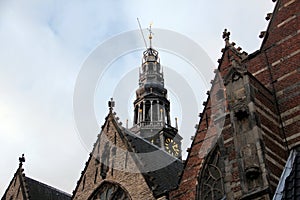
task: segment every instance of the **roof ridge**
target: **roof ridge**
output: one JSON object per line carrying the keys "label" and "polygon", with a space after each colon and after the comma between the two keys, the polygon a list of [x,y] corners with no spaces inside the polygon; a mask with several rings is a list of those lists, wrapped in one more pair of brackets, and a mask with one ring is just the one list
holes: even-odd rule
{"label": "roof ridge", "polygon": [[[25,176],[25,179],[28,179],[37,183],[48,188],[65,195],[71,197],[71,196],[70,194],[66,192],[56,188],[52,186],[46,184],[35,179]],[[26,180],[25,181],[26,183]]]}
{"label": "roof ridge", "polygon": [[126,136],[129,135],[131,136],[142,140],[156,149],[164,152],[166,155],[176,158],[175,160],[177,160],[181,162],[182,161],[178,158],[173,156],[167,152],[165,151],[161,148],[156,145],[155,145],[149,141],[139,135],[134,133],[129,129],[123,127],[124,129],[125,132],[126,130],[125,134]]}
{"label": "roof ridge", "polygon": [[13,177],[8,185],[8,186],[4,192],[3,196],[2,196],[1,200],[6,196],[8,191],[14,180],[18,178],[20,179],[20,183],[22,192],[26,199],[27,198],[28,200],[28,193],[27,193],[28,191],[26,187],[26,183],[24,181],[22,177],[26,175],[23,173],[24,169],[22,168],[22,164],[20,163],[16,171],[15,172]]}
{"label": "roof ridge", "polygon": [[[273,10],[270,14],[270,15],[266,17],[266,20],[269,21],[269,22],[265,30],[261,32],[261,36],[263,39],[258,50],[262,51],[263,50],[268,39],[268,35],[270,31],[272,23],[273,23],[275,17],[273,16],[277,15],[279,7],[280,7],[280,1],[273,0],[273,2],[276,2],[275,6],[274,6]],[[268,17],[270,18],[267,18]],[[262,33],[263,32],[265,33]]]}
{"label": "roof ridge", "polygon": [[225,43],[225,49],[224,47],[221,51],[223,54],[226,48],[232,49],[231,50],[243,59],[247,58],[248,54],[248,53],[244,51],[240,51],[243,49],[240,46],[236,48],[235,45],[237,44],[234,42],[230,42],[230,35],[231,33],[225,28],[223,32],[222,38],[224,39]]}
{"label": "roof ridge", "polygon": [[24,172],[23,165],[24,161],[25,163],[25,158],[23,153],[21,158],[20,156],[19,159],[19,167],[16,173],[17,174],[19,175],[21,187],[23,188],[23,194],[24,194],[26,199],[30,199],[29,190],[28,186],[25,180],[26,176]]}

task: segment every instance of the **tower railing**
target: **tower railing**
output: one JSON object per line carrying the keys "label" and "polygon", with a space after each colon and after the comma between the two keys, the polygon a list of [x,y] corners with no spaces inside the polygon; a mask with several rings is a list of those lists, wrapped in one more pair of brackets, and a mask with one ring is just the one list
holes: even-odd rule
{"label": "tower railing", "polygon": [[151,76],[152,75],[156,75],[158,77],[163,79],[163,74],[160,72],[148,72],[145,74],[140,74],[140,79],[145,79],[150,75]]}
{"label": "tower railing", "polygon": [[163,123],[165,122],[159,121],[142,121],[144,122],[140,122],[134,125],[131,129],[134,130],[134,129],[142,127],[146,129],[161,128],[166,126],[168,124]]}
{"label": "tower railing", "polygon": [[161,121],[142,121],[144,122],[140,122],[138,125],[146,128],[161,127],[165,126],[163,125],[165,124]]}

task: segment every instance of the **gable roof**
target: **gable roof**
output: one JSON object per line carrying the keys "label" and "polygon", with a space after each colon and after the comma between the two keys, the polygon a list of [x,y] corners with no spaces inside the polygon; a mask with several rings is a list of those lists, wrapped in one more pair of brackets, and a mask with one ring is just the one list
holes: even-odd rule
{"label": "gable roof", "polygon": [[218,64],[218,69],[222,76],[226,75],[231,68],[231,65],[235,65],[236,63],[240,63],[248,57],[248,53],[244,51],[243,52],[241,47],[236,47],[236,43],[234,42],[230,42],[230,32],[226,31],[228,30],[226,28],[223,33],[223,37],[225,41],[225,47],[221,50],[222,54],[222,57],[218,60],[219,66]]}
{"label": "gable roof", "polygon": [[[9,197],[9,195],[12,195],[10,190],[14,190],[14,186],[17,181],[18,178],[20,183],[20,188],[18,189],[21,193],[21,196],[22,194],[24,200],[27,200],[28,198],[28,194],[25,185],[24,180],[25,174],[22,172],[24,171],[22,167],[22,162],[20,162],[19,166],[14,175],[12,179],[9,184],[9,185],[6,189],[4,194],[1,199],[1,200],[5,200],[12,197]],[[17,195],[18,197],[18,194]]]}
{"label": "gable roof", "polygon": [[[183,169],[183,165],[182,161],[177,158],[172,156],[166,152],[155,145],[151,143],[145,139],[139,136],[130,130],[122,126],[120,122],[118,122],[118,117],[114,116],[117,114],[110,109],[109,113],[105,119],[104,125],[101,128],[101,132],[93,148],[92,152],[94,152],[97,143],[99,139],[104,132],[105,128],[109,121],[114,126],[125,145],[126,149],[131,157],[132,157],[135,163],[152,193],[157,198],[164,195],[168,192],[176,188],[179,180],[180,175]],[[73,193],[73,198],[77,191],[82,178],[86,171],[88,167],[89,163],[93,157],[91,152],[81,176]]]}
{"label": "gable roof", "polygon": [[[211,82],[212,85],[210,89],[207,93],[208,97],[203,103],[204,107],[202,112],[199,114],[200,120],[196,127],[196,131],[191,145],[188,149],[188,155],[184,165],[184,170],[181,175],[178,188],[176,191],[172,191],[171,196],[174,198],[194,198],[197,192],[198,178],[199,174],[203,167],[203,164],[210,152],[218,141],[219,136],[222,132],[218,127],[224,124],[226,120],[231,119],[225,108],[226,106],[226,100],[222,94],[217,100],[219,90],[223,95],[225,90],[223,79],[230,71],[233,65],[240,65],[243,60],[247,58],[248,54],[241,49],[241,47],[235,47],[235,43],[229,41],[230,32],[228,32],[226,28],[223,33],[223,38],[225,41],[225,46],[222,50],[222,56],[218,61],[218,68],[214,71],[215,75],[214,79]],[[217,107],[222,108],[220,113],[217,109],[211,109]]]}
{"label": "gable roof", "polygon": [[133,133],[127,129],[123,129],[123,133],[130,147],[129,151],[136,152],[133,154],[135,157],[135,161],[147,183],[149,187],[152,191],[154,196],[157,197],[161,196],[171,190],[176,188],[182,171],[183,169],[183,165],[182,161],[170,155],[166,152],[160,149],[156,146],[144,139]]}
{"label": "gable roof", "polygon": [[20,182],[20,187],[23,197],[24,200],[70,200],[72,196],[68,194],[55,188],[35,180],[26,176],[23,172],[24,171],[23,166],[23,162],[25,162],[24,154],[23,156],[22,154],[22,158],[19,158],[20,162],[19,166],[14,176],[4,194],[1,200],[4,200],[10,197],[6,196],[8,195],[10,189],[13,184],[14,181],[15,183],[18,178]]}
{"label": "gable roof", "polygon": [[32,200],[42,200],[40,199],[47,200],[70,200],[71,198],[72,197],[68,194],[55,188],[40,182],[28,177],[25,177],[25,180],[29,195],[29,199]]}
{"label": "gable roof", "polygon": [[135,162],[148,185],[153,194],[157,198],[176,188],[178,184],[179,180],[181,174],[183,169],[183,165],[182,161],[177,158],[172,156],[165,151],[161,149],[147,140],[134,133],[130,130],[121,126],[121,123],[118,123],[114,115],[110,113],[109,116],[111,116],[113,123],[117,129],[119,134],[124,137],[127,148],[127,150],[133,154],[131,154]]}

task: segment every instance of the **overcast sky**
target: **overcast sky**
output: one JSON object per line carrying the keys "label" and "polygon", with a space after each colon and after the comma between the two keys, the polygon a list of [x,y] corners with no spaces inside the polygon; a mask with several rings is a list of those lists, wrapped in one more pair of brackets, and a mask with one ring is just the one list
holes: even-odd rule
{"label": "overcast sky", "polygon": [[[139,0],[99,1],[94,0],[90,1],[76,0],[70,1],[52,0],[29,0],[25,1],[11,0],[0,0],[0,7],[0,158],[0,196],[2,196],[18,166],[18,157],[24,152],[26,157],[25,170],[26,175],[70,193],[74,188],[87,159],[90,149],[89,142],[84,142],[78,133],[74,119],[73,102],[73,97],[76,80],[84,62],[93,51],[106,40],[115,36],[138,28],[136,17],[139,17],[144,29],[152,21],[154,28],[166,29],[186,36],[201,46],[212,63],[217,67],[217,59],[221,57],[221,49],[225,45],[221,34],[226,27],[231,33],[231,40],[250,54],[259,48],[261,41],[258,37],[260,31],[266,30],[267,24],[265,19],[266,14],[273,11],[274,3],[270,0],[254,0],[250,1],[230,0],[223,1],[217,0],[206,1],[200,0],[181,1],[177,0],[162,0],[143,1]],[[137,74],[137,68],[140,63],[142,50],[119,59],[110,66],[104,77],[98,84],[95,96],[95,111],[99,125],[103,124],[104,117],[108,113],[106,101],[116,92],[111,91],[105,80],[113,80],[113,87],[117,87],[119,80],[133,70]],[[179,127],[183,130],[188,130],[181,134],[184,139],[184,149],[190,144],[190,136],[194,134],[194,126],[198,121],[197,113],[201,112],[201,105],[205,98],[206,89],[193,80],[192,70],[189,77],[189,73],[181,75],[194,91],[193,97],[198,102],[190,119],[192,127]],[[177,64],[181,66],[188,65],[179,59],[162,52],[160,57],[165,64],[175,71],[181,71]],[[181,117],[183,106],[174,86],[169,87],[170,98],[174,101],[174,115]],[[116,102],[116,113],[121,106],[129,110],[134,96],[134,90],[128,92],[128,99],[126,103]],[[120,117],[123,122],[132,117],[129,113]],[[166,75],[166,85],[175,81]],[[137,88],[138,73],[133,83]],[[93,134],[94,142],[100,129]],[[158,36],[154,33],[153,43]],[[106,90],[101,97],[98,94]],[[125,66],[121,71],[119,65]]]}

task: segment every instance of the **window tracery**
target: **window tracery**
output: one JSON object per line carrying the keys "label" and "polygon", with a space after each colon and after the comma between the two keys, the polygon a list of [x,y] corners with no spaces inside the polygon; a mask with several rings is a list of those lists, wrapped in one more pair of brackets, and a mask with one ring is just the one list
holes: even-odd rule
{"label": "window tracery", "polygon": [[219,148],[215,148],[211,154],[207,157],[207,161],[201,173],[200,179],[199,180],[200,186],[198,190],[198,199],[203,200],[219,200],[224,199],[225,194],[224,190],[222,170],[222,164],[220,158],[220,153]]}
{"label": "window tracery", "polygon": [[90,200],[131,200],[128,193],[123,189],[120,185],[109,182],[104,182],[89,199]]}

